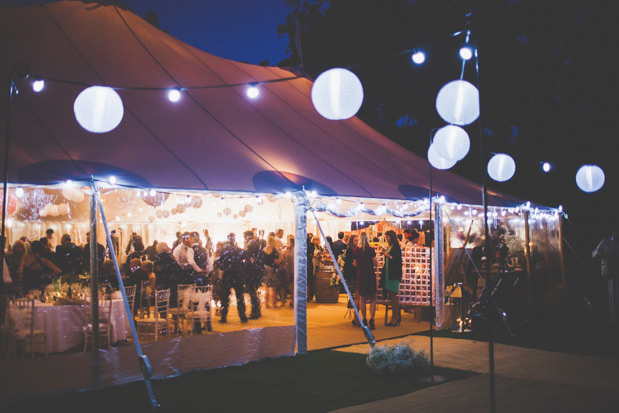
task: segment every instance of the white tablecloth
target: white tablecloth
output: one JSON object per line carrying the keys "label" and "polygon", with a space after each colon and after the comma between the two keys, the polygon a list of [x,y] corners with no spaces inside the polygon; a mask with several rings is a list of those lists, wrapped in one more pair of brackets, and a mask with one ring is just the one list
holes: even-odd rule
{"label": "white tablecloth", "polygon": [[[48,353],[63,352],[83,343],[84,338],[83,327],[88,322],[88,315],[92,310],[90,305],[54,305],[51,303],[41,303],[35,300],[34,317],[34,328],[40,330],[45,330],[47,335],[47,347]],[[126,339],[130,329],[128,321],[125,316],[125,312],[122,299],[112,299],[112,306],[111,315],[112,335],[111,340],[114,342]],[[39,351],[43,349],[35,349]]]}

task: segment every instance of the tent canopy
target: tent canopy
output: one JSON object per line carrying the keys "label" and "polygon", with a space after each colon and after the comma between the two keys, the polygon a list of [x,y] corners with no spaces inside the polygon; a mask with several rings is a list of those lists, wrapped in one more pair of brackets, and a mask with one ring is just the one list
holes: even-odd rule
{"label": "tent canopy", "polygon": [[[275,193],[305,188],[323,195],[395,199],[414,199],[427,197],[430,167],[427,161],[397,145],[355,117],[345,121],[329,121],[317,113],[310,99],[312,81],[279,68],[250,65],[221,58],[196,49],[159,30],[131,12],[117,7],[77,1],[65,1],[43,5],[0,9],[0,71],[6,80],[17,63],[28,66],[30,76],[26,79],[15,76],[18,93],[12,105],[8,180],[15,184],[55,184],[68,180],[106,179],[113,174],[119,184],[147,188]],[[124,116],[119,126],[110,133],[94,134],[82,129],[75,119],[73,104],[79,93],[89,85],[106,85],[116,88],[124,103]],[[454,202],[481,204],[481,189],[479,185],[447,171],[434,170],[432,188]],[[489,205],[504,206],[519,204],[521,200],[490,191]],[[245,92],[247,82],[266,82],[260,85],[260,98],[250,100]],[[183,88],[181,100],[173,104],[166,98],[166,88]],[[38,77],[46,79],[45,89],[39,93],[32,91],[31,82]],[[0,99],[0,116],[7,122],[7,97]],[[293,77],[287,81],[268,82]]]}

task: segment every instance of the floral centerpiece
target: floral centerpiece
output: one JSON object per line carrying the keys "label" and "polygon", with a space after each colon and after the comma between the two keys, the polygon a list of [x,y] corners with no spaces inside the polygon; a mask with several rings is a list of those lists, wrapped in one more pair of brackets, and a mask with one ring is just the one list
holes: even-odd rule
{"label": "floral centerpiece", "polygon": [[429,361],[424,351],[416,351],[406,342],[399,343],[401,344],[388,346],[375,346],[368,355],[366,362],[367,366],[375,373],[381,375],[403,373],[419,376],[427,374],[429,370]]}
{"label": "floral centerpiece", "polygon": [[339,288],[341,285],[341,281],[338,274],[336,273],[334,273],[330,280],[330,287],[335,288]]}

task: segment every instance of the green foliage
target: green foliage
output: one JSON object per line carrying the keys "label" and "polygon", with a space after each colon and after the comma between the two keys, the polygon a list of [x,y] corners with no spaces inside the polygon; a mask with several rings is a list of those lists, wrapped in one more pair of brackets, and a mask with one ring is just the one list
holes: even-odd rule
{"label": "green foliage", "polygon": [[399,373],[404,373],[416,376],[427,374],[429,367],[429,361],[423,350],[418,352],[412,349],[409,344],[404,342],[397,345],[387,346],[378,346],[374,347],[367,357],[366,364],[374,373],[381,375]]}

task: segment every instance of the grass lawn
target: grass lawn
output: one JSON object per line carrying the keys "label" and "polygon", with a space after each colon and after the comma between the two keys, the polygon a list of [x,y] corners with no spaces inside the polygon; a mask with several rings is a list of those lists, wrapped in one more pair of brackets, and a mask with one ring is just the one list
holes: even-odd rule
{"label": "grass lawn", "polygon": [[[211,411],[322,412],[410,393],[429,386],[414,377],[400,375],[390,376],[376,376],[365,364],[366,355],[320,350],[301,356],[262,360],[245,365],[190,373],[174,378],[153,381],[154,392],[162,411]],[[140,382],[116,387],[49,398],[39,398],[0,408],[4,412],[14,411],[25,412],[62,412],[83,411],[130,412],[149,411],[144,383]],[[477,373],[451,369],[435,368],[435,373],[453,381],[471,377]]]}

